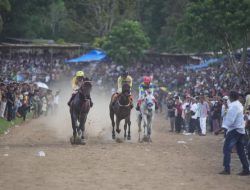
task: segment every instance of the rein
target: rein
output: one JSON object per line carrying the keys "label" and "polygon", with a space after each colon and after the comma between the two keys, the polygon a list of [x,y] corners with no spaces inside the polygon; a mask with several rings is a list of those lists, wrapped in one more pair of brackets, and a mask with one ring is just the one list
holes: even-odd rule
{"label": "rein", "polygon": [[118,102],[117,100],[119,106],[122,107],[129,107],[131,104],[131,99],[129,97],[129,101],[128,104],[124,105],[121,104],[119,99],[118,98]]}
{"label": "rein", "polygon": [[121,105],[118,99],[118,105],[121,107],[129,107],[131,102],[129,101],[130,102],[126,105]]}

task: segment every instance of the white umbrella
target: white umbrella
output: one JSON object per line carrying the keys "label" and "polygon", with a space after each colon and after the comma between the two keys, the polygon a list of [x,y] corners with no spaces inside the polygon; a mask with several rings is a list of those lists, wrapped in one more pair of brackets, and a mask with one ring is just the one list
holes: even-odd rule
{"label": "white umbrella", "polygon": [[38,87],[46,89],[49,89],[49,87],[47,86],[48,85],[42,82],[36,82],[35,85],[36,83]]}

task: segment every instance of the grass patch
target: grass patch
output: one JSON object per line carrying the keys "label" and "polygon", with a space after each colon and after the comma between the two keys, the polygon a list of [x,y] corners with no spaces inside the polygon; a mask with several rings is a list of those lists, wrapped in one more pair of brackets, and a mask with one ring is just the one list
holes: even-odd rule
{"label": "grass patch", "polygon": [[[10,122],[11,121],[8,121],[5,119],[0,118],[0,134],[3,134],[7,129],[16,125],[20,125],[26,121],[22,121],[24,120],[21,118],[16,117],[16,119]],[[32,118],[32,113],[28,113],[26,119],[26,120]]]}

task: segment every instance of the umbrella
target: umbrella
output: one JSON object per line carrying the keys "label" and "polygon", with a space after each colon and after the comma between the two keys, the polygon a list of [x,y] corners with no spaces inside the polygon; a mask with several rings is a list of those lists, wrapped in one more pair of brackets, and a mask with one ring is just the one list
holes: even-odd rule
{"label": "umbrella", "polygon": [[48,85],[42,82],[37,82],[35,83],[38,87],[46,89],[49,89],[49,87],[47,86]]}
{"label": "umbrella", "polygon": [[160,87],[161,90],[165,92],[169,91],[168,90],[167,87]]}

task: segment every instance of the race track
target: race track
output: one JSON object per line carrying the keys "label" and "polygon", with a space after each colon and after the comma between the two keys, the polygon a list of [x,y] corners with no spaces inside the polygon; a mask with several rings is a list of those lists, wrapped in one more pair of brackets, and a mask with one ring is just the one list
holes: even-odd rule
{"label": "race track", "polygon": [[[222,136],[207,135],[206,137],[201,137],[196,135],[188,136],[169,133],[169,125],[162,114],[156,115],[154,122],[152,139],[154,143],[137,143],[138,133],[137,135],[136,114],[134,109],[132,113],[132,140],[118,143],[111,139],[111,124],[108,112],[109,97],[93,91],[93,98],[94,106],[91,110],[88,118],[86,127],[87,137],[87,144],[72,146],[68,140],[72,134],[69,112],[66,102],[69,97],[70,92],[68,88],[63,89],[60,85],[62,92],[60,110],[57,115],[50,116],[28,121],[24,125],[12,128],[9,134],[0,137],[0,190],[65,190],[79,189],[86,190],[110,190],[114,189],[129,190],[188,190],[192,189],[203,190],[217,189],[220,190],[249,190],[250,186],[250,182],[249,177],[240,177],[235,174],[241,169],[240,162],[235,154],[232,155],[232,175],[228,176],[221,176],[216,174],[223,169],[221,165],[222,157]],[[38,157],[39,150],[45,152],[45,157]],[[178,141],[184,141],[186,144],[178,143]]]}

